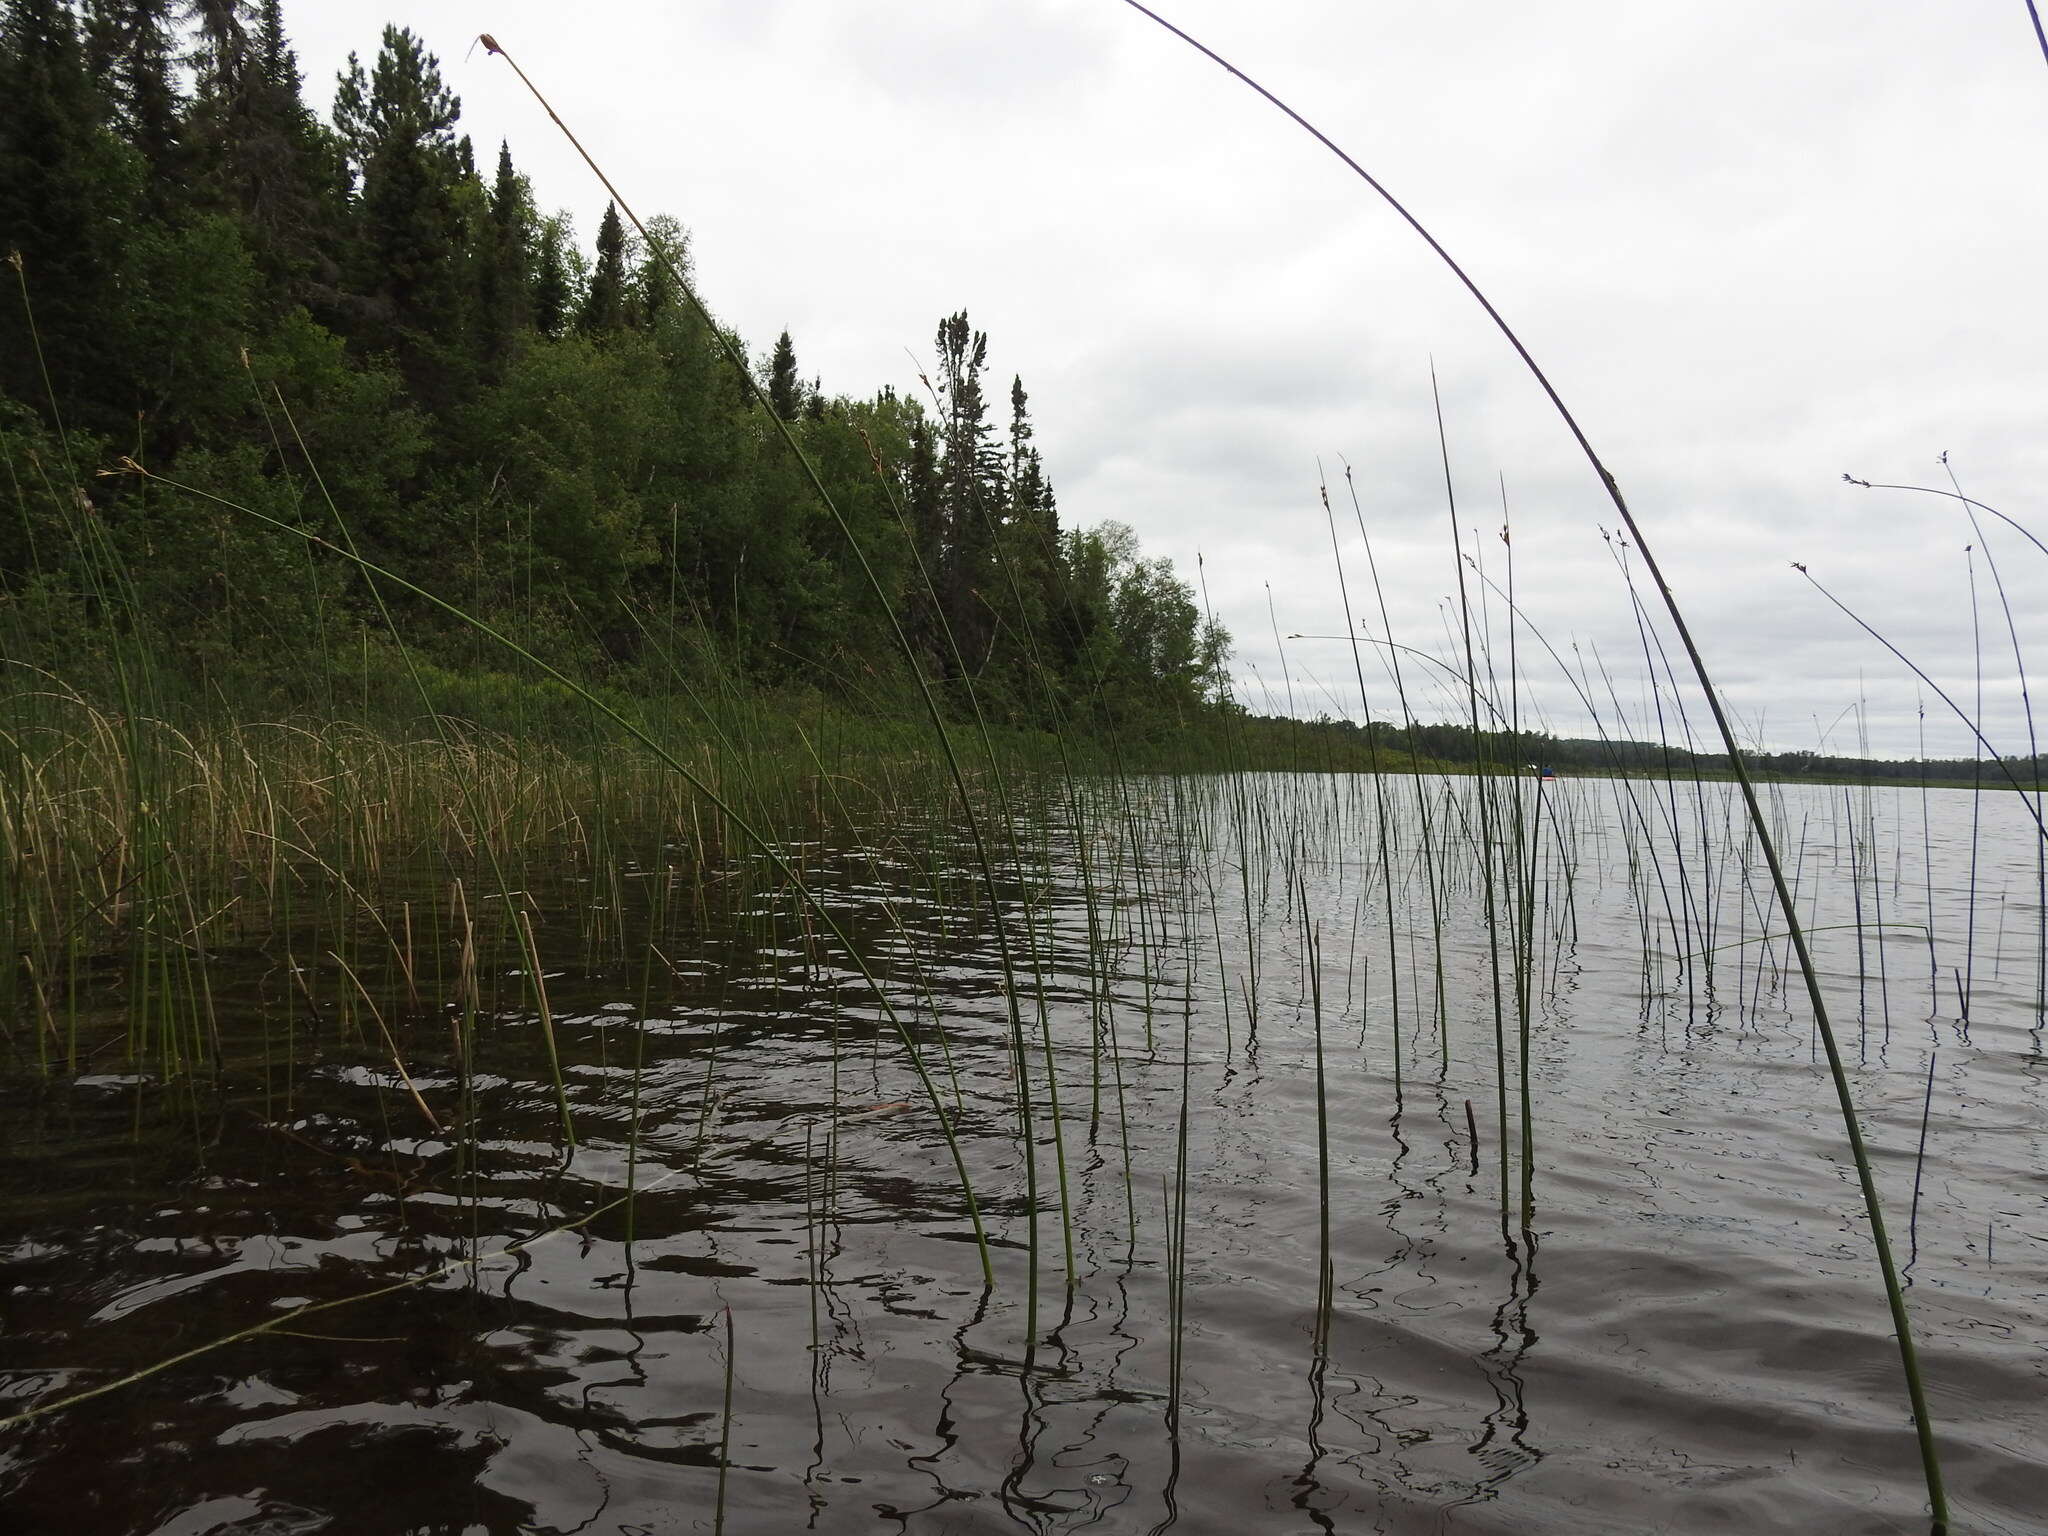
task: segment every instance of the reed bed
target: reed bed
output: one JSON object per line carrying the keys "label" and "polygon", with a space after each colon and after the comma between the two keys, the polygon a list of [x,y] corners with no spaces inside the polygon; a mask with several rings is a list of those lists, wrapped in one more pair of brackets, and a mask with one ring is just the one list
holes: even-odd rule
{"label": "reed bed", "polygon": [[[331,718],[263,723],[154,709],[156,658],[110,624],[113,686],[17,671],[0,703],[0,929],[13,956],[0,1005],[12,1067],[46,1086],[114,1077],[143,1121],[174,1126],[194,1168],[220,1156],[229,1104],[281,1155],[360,1183],[337,1201],[391,1246],[166,1359],[146,1351],[30,1395],[0,1430],[81,1432],[120,1390],[193,1371],[313,1316],[461,1283],[506,1312],[537,1245],[575,1231],[590,1265],[557,1272],[592,1293],[646,1286],[681,1285],[699,1358],[687,1367],[694,1494],[724,1530],[769,1479],[745,1454],[788,1337],[803,1336],[816,1447],[804,1496],[823,1511],[832,1371],[864,1360],[854,1296],[914,1351],[959,1354],[935,1416],[990,1375],[1020,1387],[1038,1429],[1066,1383],[1102,1424],[1132,1401],[1159,1421],[1158,1519],[1175,1517],[1186,1452],[1240,1438],[1204,1387],[1239,1266],[1291,1321],[1281,1373],[1307,1390],[1306,1461],[1289,1499],[1326,1529],[1342,1507],[1332,1437],[1384,1496],[1490,1503],[1536,1465],[1522,1374],[1533,1366],[1539,1271],[1585,1214],[1575,1172],[1598,1137],[1571,1096],[1631,1078],[1766,1066],[1837,1102],[1850,1151],[1827,1168],[1863,1197],[1829,1214],[1870,1231],[1901,1348],[1932,1529],[1947,1521],[1929,1416],[1878,1199],[1907,1204],[1911,1266],[1920,1262],[1924,1164],[1942,1153],[1935,1050],[1991,1027],[2039,1038],[2048,913],[1985,933],[1991,870],[2039,895],[2044,855],[2005,856],[2041,822],[2041,786],[1970,799],[1961,922],[1928,791],[1757,785],[1700,658],[1636,534],[1612,551],[1644,696],[1632,710],[1604,662],[1569,661],[1522,611],[1511,562],[1494,578],[1467,548],[1440,419],[1458,626],[1441,648],[1394,638],[1364,503],[1344,477],[1381,631],[1368,665],[1332,498],[1320,497],[1361,709],[1411,728],[1436,687],[1471,737],[1474,771],[1451,776],[1416,755],[1268,771],[1228,708],[1182,761],[1068,727],[1030,740],[992,728],[969,682],[949,712],[903,649],[926,721],[910,731],[808,698],[792,709],[674,667],[680,723],[626,711],[506,641],[589,726],[576,746],[440,711],[380,594],[378,605],[423,711],[405,728]],[[1492,1395],[1454,1466],[1416,1449],[1449,1432],[1357,1363],[1388,1272],[1454,1286],[1429,1267],[1436,1242],[1487,1275],[1460,1303],[1486,1322],[1465,1350]],[[1518,758],[1538,668],[1586,707],[1602,737],[1695,751],[1704,707],[1736,771],[1727,784],[1666,772],[1541,781]],[[1018,1510],[1049,1463],[1026,1438],[999,1491]],[[2010,1000],[2009,971],[2032,989],[2031,1023],[1983,1023],[1978,995]],[[1276,1187],[1275,1216],[1219,1187],[1240,1164]],[[914,1308],[872,1278],[927,1267]],[[1629,1016],[1587,1019],[1580,996],[1595,984]],[[1279,1279],[1230,1247],[1273,1245]]]}
{"label": "reed bed", "polygon": [[[243,1106],[302,1170],[378,1169],[419,1249],[397,1269],[335,1279],[335,1300],[491,1256],[538,1233],[495,1195],[538,1133],[571,1170],[617,1163],[626,1203],[595,1223],[602,1243],[656,1260],[679,1240],[663,1179],[711,1192],[748,1167],[746,1222],[795,1242],[820,1354],[851,1349],[848,1279],[885,1179],[908,1180],[901,1242],[935,1226],[967,1241],[970,1190],[994,1255],[980,1348],[1008,1348],[1023,1375],[1075,1369],[1068,1338],[1119,1292],[1141,1297],[1142,1390],[1156,1390],[1170,1443],[1198,1443],[1200,1385],[1222,1366],[1203,1338],[1232,1305],[1217,1281],[1216,1179],[1244,1156],[1229,1140],[1233,1079],[1248,1072],[1302,1103],[1303,1128],[1257,1163],[1303,1182],[1302,1378],[1327,1414],[1368,1285],[1366,1214],[1422,1174],[1470,1188],[1444,1220],[1493,1226],[1511,1258],[1518,1316],[1561,1205],[1550,1179],[1581,1129],[1556,1075],[1578,1053],[1576,993],[1631,953],[1638,1050],[1668,1060],[1732,1030],[1749,1051],[1805,1064],[1811,1048],[1796,965],[1734,786],[1634,779],[1252,773],[1071,775],[1013,764],[1005,779],[999,850],[983,871],[943,768],[847,771],[774,784],[760,758],[716,781],[739,804],[776,804],[780,867],[617,753],[599,765],[503,742],[381,741],[359,730],[166,733],[152,770],[167,808],[150,832],[177,872],[158,911],[139,910],[97,853],[133,810],[126,759],[87,762],[92,745],[132,739],[101,724],[47,738],[21,850],[76,870],[71,904],[16,908],[30,937],[108,905],[35,968],[48,995],[39,1068],[57,1081],[141,1070],[131,1093],[144,1123],[191,1127],[194,1098]],[[1887,1061],[1915,1063],[1888,1179],[1901,1207],[1945,1136],[1922,1054],[1966,1025],[1953,992],[1969,941],[1936,872],[1918,867],[1916,795],[1778,791],[1769,803],[1818,961],[1849,990],[1853,1071],[1889,1107]],[[733,1529],[737,1433],[767,1433],[748,1373],[772,1368],[744,1287],[730,1298],[736,1335],[704,1362]],[[961,1138],[963,1181],[922,1160],[879,1164],[863,1117],[880,1111],[897,1147],[938,1149],[940,1114]],[[1978,935],[1978,985],[2033,970],[2032,934]],[[941,1109],[930,1111],[876,1009],[883,991],[925,1054]],[[607,1186],[582,1173],[542,1203],[538,1231],[576,1220]],[[551,1058],[564,1118],[492,1104],[508,1074],[548,1096]],[[758,1117],[764,1070],[800,1118],[796,1136]],[[871,985],[791,885],[793,869],[861,954]],[[372,1101],[337,1116],[333,1072],[366,1072]],[[1398,1160],[1390,1168],[1356,1120],[1360,1083]],[[1020,1043],[993,930],[1002,921],[1025,1029]],[[91,1408],[57,1393],[32,1410],[73,1424]],[[1910,1225],[1923,1270],[1931,1231],[1924,1208]],[[1424,1125],[1437,1150],[1397,1152]],[[512,886],[488,879],[487,837]]]}

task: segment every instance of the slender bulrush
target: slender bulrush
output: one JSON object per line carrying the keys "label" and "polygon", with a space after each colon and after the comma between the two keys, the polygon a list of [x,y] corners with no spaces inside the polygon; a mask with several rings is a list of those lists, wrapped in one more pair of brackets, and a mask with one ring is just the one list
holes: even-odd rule
{"label": "slender bulrush", "polygon": [[307,531],[200,489],[153,475],[130,459],[126,470],[251,518],[286,533],[315,542],[381,580],[410,593],[514,655],[582,698],[689,784],[783,878],[860,973],[897,1034],[947,1146],[974,1234],[986,1284],[994,1285],[993,1269],[979,1207],[953,1125],[915,1035],[860,951],[819,897],[790,863],[777,840],[762,831],[706,779],[636,721],[558,669],[476,617],[407,580]]}
{"label": "slender bulrush", "polygon": [[1946,1536],[1949,1518],[1931,1419],[1903,1295],[1885,1231],[1880,1200],[1847,1075],[1831,1023],[1817,970],[1806,943],[1795,903],[1735,731],[1685,618],[1614,478],[1537,361],[1474,281],[1414,215],[1362,166],[1291,107],[1219,55],[1136,0],[1124,2],[1193,47],[1258,93],[1336,155],[1424,240],[1492,320],[1551,403],[1586,458],[1639,551],[1695,673],[1718,730],[1752,822],[1796,954],[1835,1085],[1846,1135],[1858,1174],[1911,1403],[1932,1516],[1932,1536]]}
{"label": "slender bulrush", "polygon": [[[816,499],[842,537],[907,666],[957,790],[958,802],[983,878],[1005,982],[1004,992],[1019,1064],[1020,1095],[1027,1086],[1024,1035],[1016,967],[988,842],[961,764],[938,703],[913,646],[865,550],[826,487],[811,456],[804,449],[726,329],[718,325],[686,277],[667,243],[655,238],[603,170],[513,58],[487,33],[478,39],[494,56],[502,57],[583,160],[665,270],[675,288],[713,336],[734,373],[797,464]],[[1037,1329],[1037,1200],[1035,1192],[1035,1142],[1027,1099],[1019,1109],[1027,1119],[1021,1143],[1028,1176],[1034,1181],[1028,1212],[1033,1227],[1030,1255],[1027,1349],[1035,1345]],[[984,1276],[993,1285],[993,1272],[984,1249]]]}

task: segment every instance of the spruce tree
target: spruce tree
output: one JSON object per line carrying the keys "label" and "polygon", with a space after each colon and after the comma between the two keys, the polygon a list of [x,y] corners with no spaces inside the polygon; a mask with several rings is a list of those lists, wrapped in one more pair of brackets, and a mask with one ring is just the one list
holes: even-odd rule
{"label": "spruce tree", "polygon": [[127,0],[85,0],[79,18],[79,31],[82,60],[89,79],[101,82],[111,80],[116,73],[122,56],[123,13]]}
{"label": "spruce tree", "polygon": [[[133,157],[103,124],[107,106],[88,77],[80,38],[69,9],[57,0],[9,0],[0,17],[0,231],[0,259],[19,252],[40,335],[41,351],[67,407],[85,406],[88,418],[102,411],[118,421],[122,405],[103,388],[117,374],[118,340],[107,318],[118,311],[119,268],[138,189]],[[20,400],[47,403],[36,352],[18,296],[0,304],[0,389]]]}
{"label": "spruce tree", "polygon": [[577,320],[577,329],[587,334],[603,334],[623,329],[626,322],[625,232],[615,205],[608,203],[596,240],[596,260]]}
{"label": "spruce tree", "polygon": [[533,280],[533,215],[530,195],[523,178],[515,171],[508,144],[502,142],[491,198],[487,242],[478,263],[481,356],[491,365],[502,361],[534,323]]}
{"label": "spruce tree", "polygon": [[1038,638],[1036,649],[1040,657],[1055,656],[1061,666],[1072,661],[1061,640],[1066,632],[1064,609],[1068,606],[1066,573],[1053,488],[1045,473],[1028,410],[1028,396],[1019,377],[1013,376],[1005,537],[1015,577],[1015,600],[1024,606],[1016,621]]}
{"label": "spruce tree", "polygon": [[281,0],[260,0],[257,10],[256,47],[258,67],[268,80],[297,92],[302,82],[297,66],[295,53],[290,48],[283,25]]}
{"label": "spruce tree", "polygon": [[143,158],[150,179],[144,186],[152,208],[160,213],[168,210],[179,171],[182,105],[173,79],[174,33],[169,0],[125,0],[118,6],[120,54],[114,68],[115,94],[127,139]]}
{"label": "spruce tree", "polygon": [[266,0],[252,15],[246,5],[202,7],[199,50],[191,58],[199,88],[183,131],[183,163],[198,207],[234,214],[265,282],[267,307],[276,313],[301,302],[328,316],[335,311],[339,297],[345,175],[335,138],[316,120],[301,98],[301,78],[276,0]]}
{"label": "spruce tree", "polygon": [[976,672],[985,664],[993,634],[993,616],[983,595],[994,567],[994,521],[1001,516],[1003,497],[1002,459],[993,441],[983,381],[987,355],[987,336],[972,329],[964,310],[943,320],[937,330],[943,434],[939,474],[939,497],[944,530],[944,549],[938,576],[941,609],[965,665]]}
{"label": "spruce tree", "polygon": [[769,364],[767,391],[772,409],[784,422],[795,422],[803,405],[803,386],[798,376],[792,339],[785,328],[778,337]]}
{"label": "spruce tree", "polygon": [[143,187],[145,210],[150,217],[163,217],[174,200],[182,168],[176,164],[183,105],[173,78],[175,25],[171,0],[90,0],[82,9],[83,64],[104,103],[107,123],[142,156],[147,177]]}
{"label": "spruce tree", "polygon": [[1018,375],[1013,377],[1008,479],[1007,522],[1031,532],[1032,539],[1045,548],[1057,549],[1059,533],[1055,499],[1039,450],[1033,444],[1035,432],[1028,414],[1028,396]]}
{"label": "spruce tree", "polygon": [[1031,445],[1033,431],[1028,412],[1028,396],[1022,384],[1020,375],[1013,375],[1011,395],[1012,414],[1009,440],[1008,488],[1010,493],[1007,520],[1014,523],[1024,520],[1035,494],[1036,451]]}
{"label": "spruce tree", "polygon": [[565,216],[558,214],[542,222],[537,242],[532,289],[533,325],[541,335],[552,338],[561,336],[569,322],[574,296],[574,280],[569,259],[570,235]]}
{"label": "spruce tree", "polygon": [[251,8],[247,0],[187,0],[185,10],[187,18],[197,26],[197,46],[187,59],[194,66],[198,93],[202,99],[231,100],[238,98],[252,61]]}
{"label": "spruce tree", "polygon": [[906,604],[909,633],[918,650],[933,670],[943,673],[946,650],[943,642],[938,591],[944,557],[944,513],[940,485],[938,434],[933,425],[921,412],[912,418],[909,435],[909,459],[903,474],[904,507],[914,558]]}

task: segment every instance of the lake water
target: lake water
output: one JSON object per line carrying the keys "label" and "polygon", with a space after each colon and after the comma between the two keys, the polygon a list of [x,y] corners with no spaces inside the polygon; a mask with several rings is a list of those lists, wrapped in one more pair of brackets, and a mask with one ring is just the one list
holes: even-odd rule
{"label": "lake water", "polygon": [[[461,1051],[460,965],[446,871],[416,872],[411,986],[364,941],[352,967],[384,1020],[350,1007],[333,935],[253,934],[243,955],[216,956],[222,1068],[181,1086],[110,1047],[46,1081],[16,1069],[0,1097],[0,1415],[113,1386],[0,1433],[0,1529],[25,1533],[981,1532],[1910,1532],[1927,1528],[1912,1426],[1859,1190],[1805,997],[1731,787],[1588,780],[1508,784],[1483,808],[1470,781],[1259,776],[1095,784],[993,844],[993,904],[963,825],[882,827],[783,850],[869,960],[926,1061],[990,1233],[991,1289],[933,1102],[869,986],[808,909],[758,856],[689,891],[664,876],[659,840],[527,892],[546,974],[546,1029],[510,944],[486,949],[472,1044]],[[2048,1070],[2040,1028],[2039,832],[2020,796],[1809,786],[1768,792],[1877,1161],[1961,1532],[2048,1531]],[[1519,1038],[1526,999],[1533,1207],[1523,1222]],[[551,1031],[576,1145],[565,1142],[546,1038]]]}

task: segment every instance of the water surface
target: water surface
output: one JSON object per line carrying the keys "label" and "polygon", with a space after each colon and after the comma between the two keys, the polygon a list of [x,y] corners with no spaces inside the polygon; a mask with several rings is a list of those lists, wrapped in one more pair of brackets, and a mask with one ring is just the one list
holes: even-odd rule
{"label": "water surface", "polygon": [[[564,1137],[542,1025],[516,947],[490,946],[466,1054],[456,946],[420,937],[412,974],[360,934],[353,967],[382,1010],[411,1087],[320,936],[254,933],[218,996],[221,1070],[172,1083],[113,1038],[72,1071],[9,1077],[0,1204],[0,1414],[58,1400],[167,1360],[154,1374],[0,1433],[0,1505],[18,1532],[108,1533],[727,1532],[1900,1532],[1926,1529],[1912,1429],[1858,1188],[1806,1000],[1729,787],[1585,781],[1514,785],[1484,808],[1468,783],[1267,775],[1088,786],[1083,805],[1001,837],[993,904],[961,827],[887,827],[787,849],[882,982],[929,1068],[988,1225],[996,1286],[985,1287],[963,1195],[929,1097],[869,983],[758,858],[698,892],[664,874],[659,833],[619,840],[621,866],[529,889],[574,1147]],[[2018,796],[1815,787],[1773,792],[1773,806],[1877,1159],[1962,1531],[2047,1530],[2048,1214],[2037,833]],[[1533,1207],[1523,1222],[1518,1035],[1527,998]],[[445,870],[419,870],[414,915],[447,906]],[[128,982],[114,966],[88,992],[112,1020]]]}

